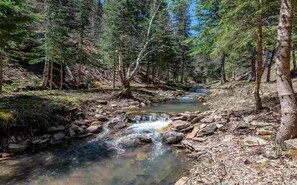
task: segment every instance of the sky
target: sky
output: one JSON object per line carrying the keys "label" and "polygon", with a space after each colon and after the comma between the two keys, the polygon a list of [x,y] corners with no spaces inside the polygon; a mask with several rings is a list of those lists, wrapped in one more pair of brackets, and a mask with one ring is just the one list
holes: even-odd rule
{"label": "sky", "polygon": [[[197,3],[193,2],[192,2],[190,6],[190,12],[191,22],[191,26],[195,26],[197,24],[197,20],[195,18],[195,12],[194,14],[195,4]],[[197,31],[195,30],[191,30],[191,34],[193,35],[197,34]]]}

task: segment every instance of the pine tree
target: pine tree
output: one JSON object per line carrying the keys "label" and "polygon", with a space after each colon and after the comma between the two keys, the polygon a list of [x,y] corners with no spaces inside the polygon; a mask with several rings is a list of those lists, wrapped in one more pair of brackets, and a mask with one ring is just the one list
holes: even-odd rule
{"label": "pine tree", "polygon": [[174,1],[173,4],[173,19],[176,33],[176,37],[178,45],[178,53],[181,53],[178,57],[180,61],[180,72],[181,76],[180,81],[182,83],[184,82],[185,72],[185,70],[188,64],[187,61],[189,61],[188,53],[189,49],[185,41],[189,38],[190,34],[190,30],[191,24],[189,9],[190,3],[188,0],[181,0],[179,1]]}
{"label": "pine tree", "polygon": [[15,42],[20,43],[27,39],[29,34],[32,30],[29,29],[29,26],[36,21],[38,17],[36,13],[35,15],[28,3],[24,0],[1,0],[0,3],[0,93],[2,92],[3,78],[2,72],[3,68],[3,59],[5,52],[9,46]]}

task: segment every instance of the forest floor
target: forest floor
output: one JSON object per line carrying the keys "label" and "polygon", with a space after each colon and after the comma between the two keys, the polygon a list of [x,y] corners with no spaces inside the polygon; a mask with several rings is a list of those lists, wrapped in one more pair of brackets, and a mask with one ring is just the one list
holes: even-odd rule
{"label": "forest floor", "polygon": [[[211,93],[203,98],[209,106],[211,110],[205,118],[199,122],[196,126],[202,128],[208,125],[213,124],[217,125],[217,130],[209,132],[200,137],[198,136],[192,139],[181,141],[184,146],[191,149],[187,151],[189,156],[193,157],[195,161],[188,177],[181,178],[176,184],[178,185],[185,184],[193,185],[198,184],[222,184],[226,185],[245,184],[297,184],[297,139],[286,141],[284,146],[275,145],[274,139],[280,122],[280,106],[276,89],[276,83],[263,83],[261,93],[264,109],[260,111],[254,111],[253,84],[242,82],[233,82],[222,85],[212,85]],[[295,79],[293,83],[295,88],[297,88],[297,80]]]}

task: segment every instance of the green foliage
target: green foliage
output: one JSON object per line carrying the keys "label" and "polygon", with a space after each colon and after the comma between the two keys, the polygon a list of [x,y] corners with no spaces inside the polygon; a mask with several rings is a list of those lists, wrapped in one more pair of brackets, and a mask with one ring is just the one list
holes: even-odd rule
{"label": "green foliage", "polygon": [[14,44],[15,42],[19,43],[27,39],[31,32],[29,28],[30,25],[35,22],[39,18],[38,14],[34,14],[31,8],[28,3],[24,0],[1,0],[0,3],[0,50],[3,50],[11,44]]}
{"label": "green foliage", "polygon": [[[196,11],[196,19],[199,21],[195,28],[198,32],[198,36],[190,39],[194,46],[191,53],[193,56],[202,55],[206,55],[210,56],[210,61],[214,60],[218,57],[223,54],[227,56],[226,62],[228,67],[226,69],[229,73],[235,69],[243,66],[247,68],[251,59],[255,58],[257,45],[257,30],[258,18],[261,12],[263,15],[263,49],[271,51],[276,47],[276,33],[279,9],[279,2],[274,0],[272,1],[264,1],[263,6],[261,6],[259,0],[246,1],[244,0],[218,0],[202,1],[203,0],[197,2]],[[212,68],[212,65],[208,65],[207,68]]]}

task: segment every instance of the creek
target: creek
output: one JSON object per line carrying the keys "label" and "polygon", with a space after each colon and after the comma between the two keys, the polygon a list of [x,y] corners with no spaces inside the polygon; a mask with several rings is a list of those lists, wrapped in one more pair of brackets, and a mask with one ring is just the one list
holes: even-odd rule
{"label": "creek", "polygon": [[[171,121],[169,117],[166,113],[171,112],[195,111],[199,110],[203,111],[208,108],[197,101],[197,96],[201,93],[206,93],[202,88],[191,89],[191,91],[188,95],[179,99],[157,104],[147,108],[139,109],[139,114],[134,111],[133,115],[128,115],[133,123],[119,131],[112,130],[109,126],[117,120],[126,119],[128,117],[119,117],[112,121],[105,123],[103,131],[95,138],[86,142],[81,142],[72,146],[66,146],[58,148],[52,151],[44,151],[34,155],[30,154],[24,155],[13,159],[0,162],[0,184],[15,185],[119,185],[168,185],[173,184],[186,173],[191,161],[182,151],[171,147],[162,143],[162,129],[167,127]],[[151,141],[140,142],[141,139]]]}

